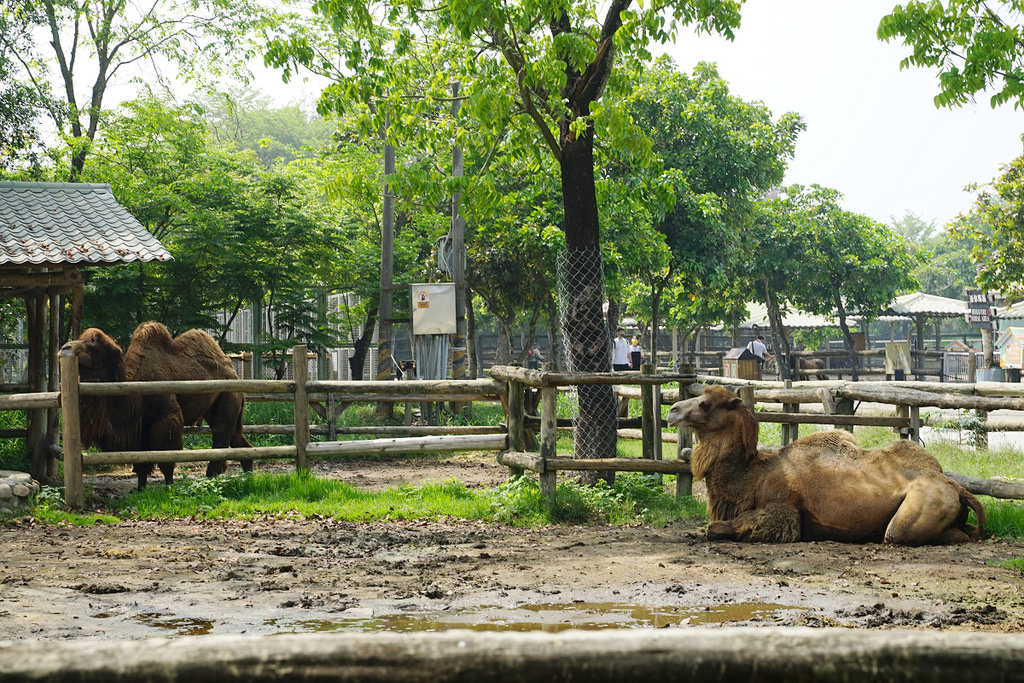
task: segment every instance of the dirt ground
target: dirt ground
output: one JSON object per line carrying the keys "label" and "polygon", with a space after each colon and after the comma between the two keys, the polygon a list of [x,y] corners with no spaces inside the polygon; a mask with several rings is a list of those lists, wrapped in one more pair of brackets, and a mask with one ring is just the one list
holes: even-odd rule
{"label": "dirt ground", "polygon": [[[830,543],[771,545],[706,542],[700,523],[680,522],[665,528],[594,526],[564,526],[525,530],[474,522],[346,523],[275,518],[252,521],[129,522],[114,526],[53,528],[23,523],[0,524],[0,639],[134,639],[162,636],[241,633],[260,634],[347,630],[427,631],[460,628],[484,630],[545,630],[736,625],[786,625],[934,629],[1010,632],[1024,631],[1024,577],[994,564],[1024,555],[1024,543],[986,541],[969,546],[912,548]],[[495,485],[508,475],[490,455],[416,460],[344,460],[314,463],[318,475],[342,478],[357,486],[376,488],[455,477],[470,486]],[[97,490],[123,490],[133,485],[130,471],[92,481]]]}

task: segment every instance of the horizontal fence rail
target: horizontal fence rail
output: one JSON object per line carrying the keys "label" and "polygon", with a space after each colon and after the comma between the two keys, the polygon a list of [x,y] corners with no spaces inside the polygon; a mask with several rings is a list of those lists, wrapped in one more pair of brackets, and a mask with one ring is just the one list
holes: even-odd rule
{"label": "horizontal fence rail", "polygon": [[[207,380],[98,383],[78,381],[78,359],[71,355],[61,356],[61,392],[6,398],[0,409],[62,408],[63,418],[63,451],[65,462],[65,501],[71,507],[81,507],[84,502],[82,466],[94,465],[272,459],[295,459],[297,469],[308,469],[308,456],[355,455],[465,450],[501,450],[506,447],[507,437],[505,427],[476,427],[417,425],[352,428],[338,427],[332,423],[338,414],[327,414],[332,424],[326,427],[310,425],[310,406],[329,404],[345,406],[353,402],[474,401],[506,402],[505,383],[490,379],[446,382],[429,380],[348,382],[330,381],[308,381],[305,375],[306,347],[300,346],[293,350],[293,378],[288,380]],[[294,403],[294,424],[245,428],[246,432],[291,434],[295,445],[284,446],[146,451],[112,451],[83,453],[79,421],[80,396],[92,397],[164,394],[194,394],[239,392],[274,400],[279,396]],[[352,434],[392,434],[396,437],[345,441],[310,441],[313,434],[321,435]],[[209,427],[187,428],[187,433],[211,433]]]}
{"label": "horizontal fence rail", "polygon": [[[693,441],[685,429],[666,432],[661,418],[663,406],[701,393],[707,383],[726,384],[735,390],[749,405],[769,405],[756,413],[759,420],[783,425],[783,445],[796,437],[799,424],[829,425],[849,429],[860,424],[892,428],[905,437],[917,438],[932,416],[921,416],[921,409],[973,411],[981,415],[998,410],[1024,413],[1024,385],[1001,382],[958,384],[913,381],[887,382],[804,381],[787,383],[656,372],[648,365],[640,372],[608,373],[555,372],[549,364],[541,371],[512,366],[491,367],[489,378],[473,380],[345,381],[308,380],[305,375],[305,346],[293,349],[294,378],[286,380],[226,380],[162,382],[78,383],[77,357],[61,357],[61,391],[0,395],[0,410],[61,410],[66,497],[69,506],[80,507],[83,501],[82,466],[90,465],[272,459],[295,459],[297,469],[308,469],[308,457],[472,450],[498,451],[499,462],[515,472],[530,471],[540,474],[542,494],[553,505],[556,471],[629,471],[676,474],[678,495],[689,495],[692,486],[688,458]],[[226,392],[244,392],[249,400],[293,401],[296,415],[294,425],[245,425],[245,433],[293,435],[295,445],[262,447],[158,451],[82,452],[78,407],[81,396],[98,397],[165,393],[190,394]],[[612,385],[620,401],[641,400],[641,418],[619,418],[619,438],[640,438],[644,457],[586,460],[556,454],[557,430],[571,427],[571,421],[556,417],[557,393],[581,385]],[[407,421],[411,402],[462,402],[478,401],[500,402],[506,412],[506,424],[489,426],[399,425],[340,427],[334,423],[346,406],[359,402],[406,403]],[[973,431],[1024,430],[1024,416],[1011,416],[991,425],[983,421],[970,427]],[[980,484],[967,487],[977,493],[1000,491],[999,497],[1024,497],[1018,484],[995,485],[988,479],[988,490],[979,490]],[[896,415],[857,414],[857,408],[864,403],[890,406]],[[540,415],[528,415],[524,398],[534,392]],[[676,459],[662,459],[662,443],[675,442]],[[311,425],[310,408],[326,418],[328,425]],[[0,433],[0,437],[21,436],[24,430],[11,429]],[[189,427],[186,433],[210,433],[209,427]],[[339,435],[374,438],[337,441]],[[820,408],[810,413],[800,409],[807,405]]]}

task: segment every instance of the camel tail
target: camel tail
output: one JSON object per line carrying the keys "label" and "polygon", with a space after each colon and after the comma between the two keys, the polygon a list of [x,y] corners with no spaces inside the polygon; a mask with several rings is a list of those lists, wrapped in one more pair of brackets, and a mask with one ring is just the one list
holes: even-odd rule
{"label": "camel tail", "polygon": [[987,518],[985,510],[979,499],[967,490],[962,489],[960,496],[961,503],[973,510],[977,519],[977,525],[972,528],[968,526],[966,529],[972,541],[976,541],[981,540],[987,520]]}

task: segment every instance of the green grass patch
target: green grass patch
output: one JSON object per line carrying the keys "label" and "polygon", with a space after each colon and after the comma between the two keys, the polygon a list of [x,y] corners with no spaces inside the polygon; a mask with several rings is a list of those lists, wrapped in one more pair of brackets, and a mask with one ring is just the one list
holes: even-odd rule
{"label": "green grass patch", "polygon": [[404,487],[377,492],[362,491],[342,481],[315,477],[305,471],[282,475],[262,473],[233,475],[216,478],[182,478],[170,487],[152,487],[129,494],[119,501],[117,511],[120,516],[146,519],[171,517],[227,518],[280,517],[313,518],[323,517],[347,521],[368,520],[434,519],[448,517],[484,519],[490,502],[457,480]]}
{"label": "green grass patch", "polygon": [[[24,438],[0,439],[0,469],[23,471],[31,471],[31,458]],[[0,411],[0,428],[9,429],[19,428],[24,429],[26,426],[25,411],[8,411]]]}
{"label": "green grass patch", "polygon": [[[306,472],[285,474],[241,473],[210,479],[181,477],[173,486],[153,486],[107,502],[108,511],[76,513],[63,510],[60,489],[44,488],[31,515],[36,521],[58,525],[88,525],[117,522],[128,519],[215,518],[327,518],[345,521],[436,519],[478,520],[525,527],[564,523],[640,524],[659,527],[678,519],[703,517],[704,503],[691,499],[680,502],[666,492],[662,477],[632,473],[618,473],[612,486],[603,482],[586,487],[573,478],[562,477],[557,487],[557,505],[552,511],[542,502],[537,477],[517,476],[496,487],[471,489],[455,480],[389,489],[377,492],[363,491],[339,480],[316,477]],[[670,484],[672,476],[663,477]]]}

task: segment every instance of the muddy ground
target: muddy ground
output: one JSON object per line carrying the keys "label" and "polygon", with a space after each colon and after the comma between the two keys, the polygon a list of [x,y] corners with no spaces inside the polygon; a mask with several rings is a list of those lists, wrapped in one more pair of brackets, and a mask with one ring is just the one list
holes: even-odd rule
{"label": "muddy ground", "polygon": [[[130,639],[173,635],[371,630],[418,631],[457,628],[560,631],[569,628],[658,627],[682,628],[725,624],[1024,631],[1024,578],[996,564],[1024,556],[1024,544],[992,540],[961,547],[899,548],[873,544],[810,543],[770,545],[706,542],[700,523],[682,522],[663,527],[564,526],[525,530],[474,522],[343,523],[327,520],[266,519],[257,521],[214,521],[136,522],[88,528],[41,527],[27,522],[0,524],[0,639]],[[471,486],[496,485],[508,475],[490,455],[418,460],[351,460],[315,463],[316,472],[371,489],[455,477]],[[107,492],[131,488],[130,471],[94,479],[96,489]]]}

